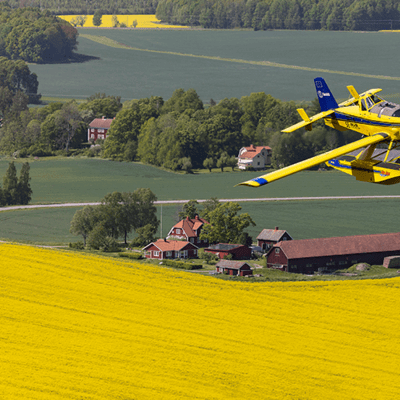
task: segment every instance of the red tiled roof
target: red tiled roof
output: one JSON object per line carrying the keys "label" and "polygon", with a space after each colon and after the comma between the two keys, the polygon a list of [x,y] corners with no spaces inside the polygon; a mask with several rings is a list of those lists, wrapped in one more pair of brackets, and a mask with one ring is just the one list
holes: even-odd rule
{"label": "red tiled roof", "polygon": [[191,243],[187,241],[171,240],[158,239],[157,241],[151,243],[143,248],[144,251],[147,248],[152,245],[156,246],[160,251],[180,251],[185,247],[188,245],[192,246],[197,249],[197,246],[196,246]]}
{"label": "red tiled roof", "polygon": [[196,231],[204,224],[208,224],[208,221],[200,217],[197,216],[193,219],[191,219],[187,218],[180,221],[175,225],[173,227],[170,231],[171,232],[173,228],[178,228],[182,229],[185,233],[187,237],[197,237]]}
{"label": "red tiled roof", "polygon": [[92,128],[109,129],[113,120],[114,119],[100,118],[95,118],[89,125],[89,127]]}
{"label": "red tiled roof", "polygon": [[248,147],[244,147],[245,150],[247,150],[241,153],[243,154],[239,154],[239,158],[242,158],[251,159],[258,155],[263,149],[271,150],[271,148],[267,146],[256,146],[252,145]]}
{"label": "red tiled roof", "polygon": [[288,259],[331,256],[336,255],[340,255],[394,251],[400,251],[400,233],[389,233],[383,234],[364,235],[313,239],[297,240],[283,241],[276,244],[272,247],[270,251],[275,248],[280,247]]}

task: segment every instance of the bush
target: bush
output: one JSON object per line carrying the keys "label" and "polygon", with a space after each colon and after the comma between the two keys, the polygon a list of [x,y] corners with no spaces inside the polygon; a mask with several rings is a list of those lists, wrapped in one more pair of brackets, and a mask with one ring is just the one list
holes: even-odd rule
{"label": "bush", "polygon": [[85,247],[82,241],[77,241],[79,242],[72,243],[70,242],[69,244],[69,248],[81,250],[83,250]]}
{"label": "bush", "polygon": [[122,257],[131,259],[135,260],[139,260],[143,259],[143,258],[142,254],[138,253],[130,253],[122,252],[124,253],[119,253],[119,257]]}
{"label": "bush", "polygon": [[203,249],[199,249],[198,252],[198,257],[207,261],[207,263],[210,263],[210,261],[217,261],[220,259],[215,254],[203,251],[205,250]]}
{"label": "bush", "polygon": [[165,265],[169,267],[188,270],[202,269],[202,265],[200,264],[193,264],[181,261],[175,260],[163,260],[163,265]]}

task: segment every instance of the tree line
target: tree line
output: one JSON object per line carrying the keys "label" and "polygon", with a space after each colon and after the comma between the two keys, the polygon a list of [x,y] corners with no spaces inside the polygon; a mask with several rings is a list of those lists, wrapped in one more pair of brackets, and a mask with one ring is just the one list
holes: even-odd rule
{"label": "tree line", "polygon": [[65,15],[74,14],[84,14],[93,15],[95,11],[100,9],[103,14],[155,14],[158,3],[158,0],[75,0],[8,0],[9,3],[12,8],[26,7],[27,6],[40,8],[48,10],[55,14]]}
{"label": "tree line", "polygon": [[[59,154],[70,154],[70,148],[78,149],[82,147],[82,143],[87,142],[87,131],[89,123],[95,118],[107,117],[112,119],[122,107],[120,97],[112,96],[107,96],[103,93],[98,93],[89,97],[86,102],[78,105],[75,101],[63,102],[56,102],[40,108],[27,108],[27,102],[16,102],[11,109],[0,110],[3,114],[3,125],[0,129],[0,152],[4,154],[12,154],[17,157],[54,155]],[[93,148],[85,153],[90,156],[95,154]]]}
{"label": "tree line", "polygon": [[22,164],[19,179],[17,176],[16,166],[15,168],[14,162],[10,162],[5,174],[3,178],[3,183],[2,188],[0,184],[0,206],[11,205],[25,205],[29,203],[31,199],[32,194],[32,190],[30,184],[31,179],[29,175],[30,167],[29,163],[26,162]]}
{"label": "tree line", "polygon": [[7,1],[2,1],[0,4],[0,55],[14,60],[21,59],[30,62],[38,63],[68,61],[73,57],[73,52],[76,48],[78,31],[67,22],[53,15],[48,10],[42,11],[38,8],[27,7],[12,9]]}
{"label": "tree line", "polygon": [[197,1],[185,0],[159,0],[156,13],[157,18],[172,24],[199,26],[206,28],[230,29],[235,28],[251,28],[255,30],[279,29],[322,30],[365,30],[400,29],[400,6],[397,1],[389,0],[256,0],[201,0]]}
{"label": "tree line", "polygon": [[70,233],[82,236],[83,240],[83,247],[105,251],[113,251],[118,249],[117,239],[123,237],[125,245],[127,243],[128,235],[134,230],[138,236],[131,242],[131,246],[141,246],[153,241],[159,224],[156,208],[154,204],[157,198],[153,192],[149,189],[140,188],[132,192],[114,192],[106,195],[101,201],[100,206],[86,206],[75,213],[71,222]]}
{"label": "tree line", "polygon": [[[222,99],[218,104],[211,99],[210,104],[205,106],[194,89],[177,89],[166,102],[159,96],[128,101],[122,104],[119,97],[99,93],[89,97],[86,102],[78,105],[75,101],[64,103],[52,103],[44,107],[28,109],[25,103],[14,106],[14,112],[6,113],[0,132],[0,152],[18,157],[82,153],[89,156],[101,156],[112,160],[137,161],[175,171],[184,171],[190,173],[193,169],[218,167],[223,171],[226,166],[234,168],[240,148],[252,144],[272,147],[272,164],[276,168],[297,162],[321,152],[327,151],[355,140],[358,134],[352,132],[340,132],[324,126],[322,122],[314,124],[313,131],[299,131],[289,134],[281,134],[282,129],[298,122],[300,118],[296,110],[300,105],[312,116],[320,111],[318,99],[307,105],[281,101],[261,92],[240,98]],[[115,118],[104,142],[90,149],[82,148],[87,141],[87,128],[92,119],[102,117]]]}

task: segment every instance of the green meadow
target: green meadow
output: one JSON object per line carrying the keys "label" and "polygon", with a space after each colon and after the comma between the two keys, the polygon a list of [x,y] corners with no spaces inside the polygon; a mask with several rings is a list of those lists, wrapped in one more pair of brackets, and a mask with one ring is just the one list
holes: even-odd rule
{"label": "green meadow", "polygon": [[[400,185],[387,186],[375,185],[357,181],[353,178],[335,171],[305,171],[257,189],[248,187],[234,187],[238,183],[258,175],[253,172],[229,172],[198,173],[189,175],[172,173],[138,163],[116,162],[98,159],[56,158],[48,159],[30,160],[33,195],[32,204],[43,204],[77,202],[97,202],[108,193],[115,191],[133,191],[140,187],[150,188],[157,196],[159,200],[173,200],[206,199],[213,197],[221,199],[235,199],[242,204],[242,212],[248,212],[258,225],[248,230],[254,240],[262,229],[277,227],[288,230],[294,239],[380,233],[399,231],[397,216],[400,200],[391,198],[340,200],[289,200],[294,197],[354,196],[371,196],[400,195]],[[65,244],[80,238],[69,234],[69,224],[77,207],[67,207],[8,211],[0,212],[0,239],[46,244]],[[162,235],[165,236],[174,223],[179,205],[162,205]],[[9,160],[2,159],[0,163],[0,176],[4,176]],[[256,199],[269,198],[273,201],[242,202],[247,198]],[[158,206],[159,219],[161,217],[161,206]],[[18,174],[21,162],[16,163]],[[289,198],[288,201],[272,199]]]}
{"label": "green meadow", "polygon": [[81,29],[78,48],[79,53],[91,57],[90,61],[67,64],[30,65],[31,70],[39,75],[39,91],[46,98],[82,99],[99,92],[121,96],[123,100],[159,95],[168,100],[176,88],[194,88],[204,102],[209,102],[211,98],[218,101],[226,97],[239,97],[262,91],[282,100],[309,101],[316,97],[312,78],[324,76],[335,95],[339,100],[348,98],[346,86],[352,84],[360,91],[377,87],[384,89],[383,98],[395,100],[400,92],[400,74],[397,67],[397,54],[381,44],[398,41],[398,33],[380,32],[267,31],[229,30],[187,30],[183,31],[163,30]]}

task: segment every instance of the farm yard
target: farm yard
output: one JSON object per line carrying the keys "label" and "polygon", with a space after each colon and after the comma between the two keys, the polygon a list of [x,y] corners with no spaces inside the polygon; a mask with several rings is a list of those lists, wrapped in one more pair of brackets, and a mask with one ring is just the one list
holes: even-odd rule
{"label": "farm yard", "polygon": [[[400,76],[396,67],[397,61],[395,54],[388,54],[381,41],[396,41],[398,33],[378,32],[268,31],[252,31],[230,30],[226,31],[204,30],[139,30],[78,28],[80,38],[77,52],[94,58],[84,63],[30,65],[30,70],[38,75],[40,93],[45,97],[82,99],[99,92],[121,96],[123,100],[138,99],[156,95],[168,100],[176,88],[194,88],[204,102],[226,98],[247,96],[253,92],[264,92],[282,100],[309,101],[315,98],[313,79],[317,76],[324,76],[337,100],[345,100],[348,96],[346,86],[352,84],[359,92],[375,87],[382,87],[384,99],[395,101],[399,97]],[[111,40],[108,45],[92,40],[95,35],[104,43]],[[372,53],[374,57],[365,62],[365,58]],[[123,44],[125,48],[118,48],[115,44]],[[333,50],[326,53],[326,48]]]}
{"label": "farm yard", "polygon": [[306,398],[311,399],[394,399],[400,389],[399,383],[400,341],[397,308],[392,306],[399,302],[400,279],[367,280],[355,282],[269,283],[262,284],[234,283],[148,265],[17,245],[0,244],[0,256],[4,267],[0,270],[2,312],[0,316],[3,348],[0,364],[1,375],[0,394],[5,399],[79,399],[83,398],[100,399],[280,399]]}

